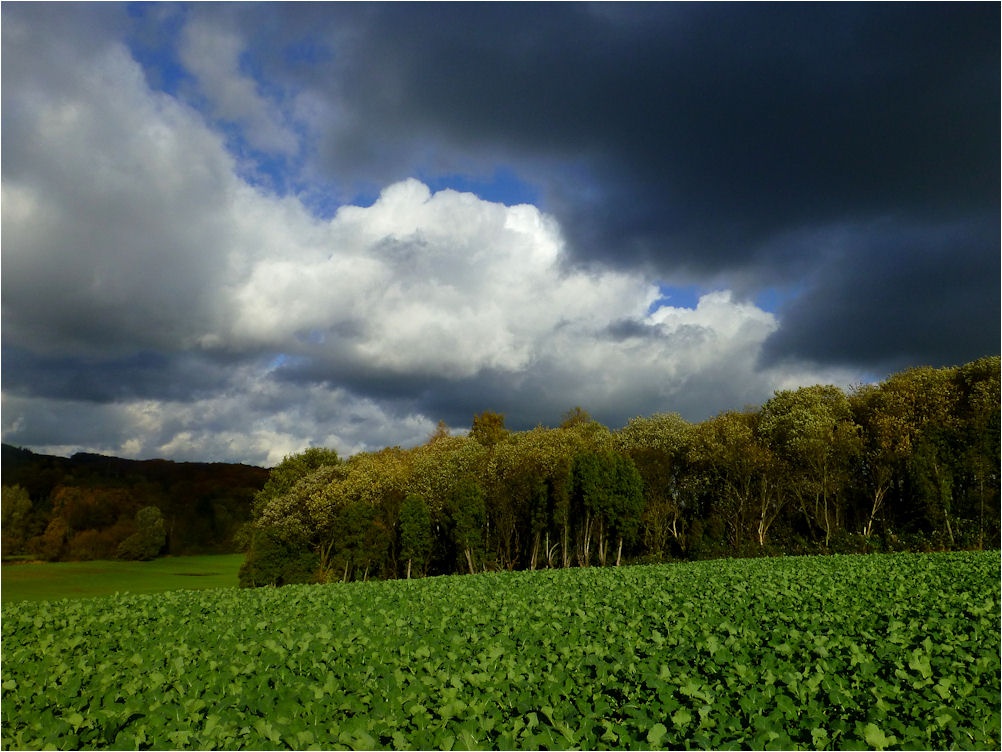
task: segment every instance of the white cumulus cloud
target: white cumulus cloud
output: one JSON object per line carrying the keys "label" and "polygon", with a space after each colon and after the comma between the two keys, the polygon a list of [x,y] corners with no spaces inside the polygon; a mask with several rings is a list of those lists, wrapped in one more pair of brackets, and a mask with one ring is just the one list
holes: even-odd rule
{"label": "white cumulus cloud", "polygon": [[[36,53],[61,65],[21,66],[16,80],[4,79],[3,258],[4,440],[45,451],[94,450],[138,457],[276,462],[286,453],[319,443],[346,453],[424,440],[444,411],[459,415],[500,408],[528,423],[547,420],[578,403],[613,425],[638,414],[675,409],[695,417],[764,400],[777,385],[848,379],[842,374],[756,368],[763,341],[779,326],[774,316],[723,291],[704,295],[695,308],[652,307],[660,288],[641,272],[574,266],[558,221],[533,205],[509,206],[452,190],[433,191],[413,178],[386,186],[371,206],[342,206],[330,220],[316,217],[295,197],[266,194],[244,181],[224,139],[200,111],[148,86],[140,67],[122,44],[91,42],[77,49],[46,36],[41,28],[5,23],[5,61]],[[222,116],[243,120],[263,148],[285,149],[283,125],[238,67],[240,42],[209,27],[189,26],[184,56]]]}

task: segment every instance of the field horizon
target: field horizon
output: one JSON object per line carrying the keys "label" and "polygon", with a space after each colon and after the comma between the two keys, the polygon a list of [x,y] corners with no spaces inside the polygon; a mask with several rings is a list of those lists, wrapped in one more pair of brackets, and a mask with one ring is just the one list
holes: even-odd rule
{"label": "field horizon", "polygon": [[149,561],[97,560],[74,562],[4,561],[0,566],[0,602],[11,602],[98,597],[119,593],[148,594],[178,590],[199,590],[232,587],[238,587],[238,570],[245,557],[241,553],[162,557]]}

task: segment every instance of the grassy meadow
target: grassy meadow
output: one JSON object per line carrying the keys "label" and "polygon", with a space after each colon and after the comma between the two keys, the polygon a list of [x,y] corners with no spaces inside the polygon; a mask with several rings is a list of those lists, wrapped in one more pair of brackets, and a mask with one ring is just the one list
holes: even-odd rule
{"label": "grassy meadow", "polygon": [[102,561],[39,563],[4,563],[1,568],[0,599],[5,602],[52,600],[110,595],[117,593],[146,594],[185,589],[195,590],[236,587],[238,583],[237,573],[244,558],[243,554],[163,557],[149,562]]}

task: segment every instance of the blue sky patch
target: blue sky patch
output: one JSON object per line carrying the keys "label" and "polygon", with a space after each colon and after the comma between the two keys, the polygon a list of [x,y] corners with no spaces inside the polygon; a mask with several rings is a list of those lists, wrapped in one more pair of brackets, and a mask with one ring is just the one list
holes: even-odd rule
{"label": "blue sky patch", "polygon": [[417,177],[425,183],[434,192],[446,189],[473,193],[483,200],[511,205],[524,204],[538,204],[540,197],[539,190],[531,184],[523,180],[512,170],[499,165],[490,175],[483,175],[456,173],[440,175],[429,171],[419,170]]}

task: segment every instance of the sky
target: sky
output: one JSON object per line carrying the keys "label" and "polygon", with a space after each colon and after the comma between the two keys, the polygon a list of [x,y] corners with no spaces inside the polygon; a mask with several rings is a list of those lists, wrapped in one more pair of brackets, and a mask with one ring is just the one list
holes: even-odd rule
{"label": "sky", "polygon": [[729,4],[2,3],[2,320],[2,441],[46,453],[94,452],[135,458],[270,464],[313,445],[350,453],[423,443],[441,420],[458,433],[485,409],[503,413],[510,429],[556,424],[577,405],[614,430],[636,416],[675,411],[694,421],[764,403],[775,391],[823,382],[850,388],[916,365],[952,366],[1000,351],[1000,7],[997,3]]}

